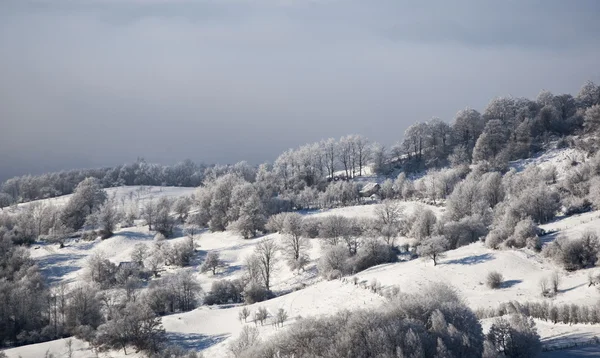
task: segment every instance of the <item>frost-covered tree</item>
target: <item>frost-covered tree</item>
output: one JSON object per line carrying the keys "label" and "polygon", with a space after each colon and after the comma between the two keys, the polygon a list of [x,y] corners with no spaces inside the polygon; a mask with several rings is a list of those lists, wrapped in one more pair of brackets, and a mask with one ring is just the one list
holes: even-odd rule
{"label": "frost-covered tree", "polygon": [[141,216],[149,227],[149,230],[153,230],[152,226],[154,225],[156,218],[158,210],[157,204],[156,202],[151,200],[146,203],[145,204],[142,208],[141,212]]}
{"label": "frost-covered tree", "polygon": [[362,136],[356,135],[358,136],[354,136],[353,145],[356,159],[356,163],[358,167],[358,175],[362,177],[364,168],[367,166],[368,162],[371,158],[372,152],[370,143],[368,139]]}
{"label": "frost-covered tree", "polygon": [[236,339],[231,342],[229,346],[229,350],[234,358],[238,358],[242,356],[246,351],[260,343],[260,338],[258,328],[249,326],[244,326],[240,334]]}
{"label": "frost-covered tree", "polygon": [[231,174],[228,174],[218,178],[215,182],[211,184],[211,191],[212,195],[209,210],[210,217],[209,226],[212,231],[223,231],[226,229],[228,222],[228,212],[231,207],[231,197],[235,186],[241,183],[241,179],[235,175]]}
{"label": "frost-covered tree", "polygon": [[428,134],[428,126],[424,123],[416,123],[407,128],[404,133],[404,137],[403,146],[409,156],[409,159],[413,157],[418,160],[422,160],[423,150],[426,145],[426,138]]}
{"label": "frost-covered tree", "polygon": [[350,225],[349,219],[340,215],[330,215],[323,219],[319,228],[319,237],[325,239],[328,244],[334,246],[339,244],[344,236],[348,232]]}
{"label": "frost-covered tree", "polygon": [[473,160],[477,162],[486,161],[494,168],[502,169],[506,166],[508,159],[507,153],[505,150],[507,142],[509,138],[509,132],[506,127],[506,124],[499,119],[492,119],[486,123],[483,133],[481,134],[476,143],[473,153]]}
{"label": "frost-covered tree", "polygon": [[434,266],[436,266],[439,259],[443,257],[445,251],[449,250],[449,243],[447,239],[443,236],[432,236],[434,237],[427,238],[422,241],[417,248],[417,253],[421,256],[433,260]]}
{"label": "frost-covered tree", "polygon": [[126,348],[130,345],[134,346],[138,351],[142,350],[149,353],[153,353],[158,351],[160,346],[165,340],[165,333],[160,318],[156,316],[149,306],[141,302],[130,302],[114,317],[106,323],[99,327],[96,336],[96,344],[106,347],[123,349],[125,354],[127,354]]}
{"label": "frost-covered tree", "polygon": [[585,111],[584,120],[584,126],[587,132],[592,132],[600,128],[600,104],[597,104],[590,107]]}
{"label": "frost-covered tree", "polygon": [[211,251],[207,255],[204,262],[203,263],[201,268],[201,272],[212,272],[213,275],[215,275],[217,270],[222,267],[224,267],[224,263],[220,258],[220,254],[219,256],[218,252]]}
{"label": "frost-covered tree", "polygon": [[493,208],[498,204],[504,200],[505,194],[501,174],[498,172],[490,172],[482,175],[480,180],[478,184],[480,192],[488,207]]}
{"label": "frost-covered tree", "polygon": [[352,166],[354,162],[353,151],[353,141],[352,136],[346,136],[341,138],[339,142],[337,147],[338,159],[343,168],[345,172],[345,178],[351,178],[352,176],[353,170]]}
{"label": "frost-covered tree", "polygon": [[437,221],[435,214],[429,209],[422,207],[418,207],[412,215],[411,220],[412,223],[410,231],[410,236],[420,241],[430,237],[434,234],[435,229],[435,225]]}
{"label": "frost-covered tree", "polygon": [[186,220],[188,216],[191,206],[192,202],[190,198],[190,197],[185,196],[177,199],[173,204],[173,210],[176,214],[178,216],[178,220],[183,224]]}
{"label": "frost-covered tree", "polygon": [[371,147],[372,160],[373,164],[373,172],[378,175],[388,175],[390,172],[389,153],[385,146],[384,146],[379,143],[373,143]]}
{"label": "frost-covered tree", "polygon": [[493,323],[486,338],[492,343],[495,348],[497,354],[509,357],[536,357],[541,351],[541,347],[540,338],[537,332],[533,319],[520,314],[513,314],[508,321],[504,318],[499,318]]}
{"label": "frost-covered tree", "polygon": [[130,255],[132,261],[136,263],[140,267],[144,267],[144,261],[151,256],[151,253],[147,245],[143,243],[138,243],[136,244],[135,244],[132,251]]}
{"label": "frost-covered tree", "polygon": [[232,222],[228,227],[230,229],[239,232],[245,240],[256,236],[257,232],[264,230],[266,221],[265,214],[265,210],[257,194],[253,193],[241,207],[239,212],[239,216],[236,221]]}
{"label": "frost-covered tree", "polygon": [[0,210],[2,210],[6,207],[10,206],[14,201],[13,197],[10,195],[6,193],[2,192],[0,192]]}
{"label": "frost-covered tree", "polygon": [[121,211],[116,208],[114,200],[108,200],[103,204],[93,213],[88,216],[86,220],[86,224],[88,224],[92,227],[100,230],[101,237],[104,239],[108,238],[112,236],[116,227],[122,216]]}
{"label": "frost-covered tree", "polygon": [[587,81],[582,87],[576,97],[576,99],[580,108],[587,108],[596,105],[600,104],[600,86],[597,86],[593,81]]}
{"label": "frost-covered tree", "polygon": [[328,177],[333,178],[336,168],[338,148],[337,142],[333,138],[329,138],[329,139],[322,141],[320,145],[322,149],[324,156],[324,163],[326,168],[328,172]]}
{"label": "frost-covered tree", "polygon": [[455,117],[454,122],[452,125],[453,137],[457,144],[461,145],[464,149],[464,153],[468,156],[468,160],[470,161],[472,148],[473,149],[478,138],[482,132],[485,124],[480,113],[473,109],[467,108],[458,112]]}
{"label": "frost-covered tree", "polygon": [[279,248],[272,239],[264,239],[256,245],[253,255],[255,259],[257,272],[261,282],[267,290],[270,290],[272,276],[275,271],[278,260],[277,255]]}
{"label": "frost-covered tree", "polygon": [[154,229],[162,234],[166,237],[170,237],[173,233],[174,228],[176,224],[176,220],[171,214],[171,210],[173,202],[166,197],[161,197],[156,203],[156,215],[154,218]]}
{"label": "frost-covered tree", "polygon": [[303,219],[301,215],[297,213],[286,213],[283,220],[282,229],[282,234],[283,234],[281,247],[287,259],[288,264],[291,269],[302,269],[308,261],[308,256],[307,251],[310,247],[310,241],[305,237],[303,237]]}
{"label": "frost-covered tree", "polygon": [[482,198],[480,194],[476,180],[468,177],[466,179],[458,184],[457,185],[447,201],[447,217],[452,220],[457,221],[464,217],[473,215],[482,211]]}
{"label": "frost-covered tree", "polygon": [[394,247],[395,239],[400,233],[402,231],[402,227],[405,223],[403,208],[399,203],[388,200],[384,200],[382,204],[375,209],[375,216],[376,216],[374,228],[377,233],[383,237],[387,245]]}
{"label": "frost-covered tree", "polygon": [[348,264],[349,253],[345,248],[339,245],[329,247],[325,250],[320,259],[318,265],[319,274],[324,277],[334,279],[332,278],[340,277],[345,274],[349,273],[350,268]]}
{"label": "frost-covered tree", "polygon": [[73,194],[62,211],[61,219],[65,225],[75,230],[79,229],[84,225],[86,217],[91,214],[94,210],[99,208],[107,199],[106,193],[96,178],[87,178],[77,185]]}

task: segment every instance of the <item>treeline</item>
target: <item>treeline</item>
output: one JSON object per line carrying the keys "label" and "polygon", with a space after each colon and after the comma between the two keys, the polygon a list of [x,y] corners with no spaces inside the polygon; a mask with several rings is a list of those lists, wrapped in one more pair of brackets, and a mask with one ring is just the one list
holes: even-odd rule
{"label": "treeline", "polygon": [[149,163],[139,158],[136,162],[115,167],[94,169],[83,169],[64,171],[36,176],[29,175],[12,178],[3,183],[0,189],[0,208],[8,206],[13,202],[26,202],[34,200],[43,199],[64,195],[71,194],[80,182],[87,178],[96,178],[101,187],[106,188],[127,185],[176,186],[189,187],[195,187],[200,185],[207,171],[206,166],[196,164],[189,160],[184,161],[171,166]]}
{"label": "treeline", "polygon": [[[413,170],[465,163],[484,163],[494,170],[504,170],[510,160],[525,158],[538,151],[549,141],[569,135],[595,131],[600,123],[600,87],[588,81],[574,98],[569,94],[555,95],[547,91],[542,91],[535,100],[524,98],[500,97],[493,99],[486,107],[482,113],[468,108],[458,112],[451,126],[436,118],[427,122],[414,124],[406,130],[399,152],[408,155],[408,162]],[[598,147],[596,143],[581,143],[592,152]]]}
{"label": "treeline", "polygon": [[513,301],[499,304],[496,308],[478,309],[476,313],[479,319],[501,317],[506,315],[517,314],[523,315],[555,324],[559,323],[568,324],[600,324],[600,308],[598,305],[564,304],[555,304],[546,300],[539,302],[519,302]]}
{"label": "treeline", "polygon": [[[569,94],[555,95],[547,91],[542,91],[535,100],[523,98],[501,97],[493,99],[481,113],[473,109],[459,110],[451,125],[437,118],[410,126],[405,132],[403,141],[389,148],[357,135],[348,135],[337,140],[329,139],[288,150],[280,155],[272,165],[266,165],[258,169],[242,162],[232,166],[211,166],[197,165],[188,160],[173,166],[165,166],[148,163],[142,160],[112,168],[67,171],[36,176],[24,176],[6,180],[0,191],[0,207],[8,206],[12,202],[22,202],[70,194],[79,182],[88,177],[96,177],[104,188],[125,185],[200,186],[205,178],[214,179],[228,173],[236,173],[251,183],[260,173],[277,176],[279,183],[277,193],[297,193],[306,187],[313,187],[322,192],[330,179],[347,179],[362,175],[372,169],[376,174],[387,175],[396,170],[412,172],[471,163],[485,165],[492,171],[505,171],[509,160],[529,157],[550,141],[581,134],[594,133],[600,126],[600,87],[588,81],[575,97]],[[592,136],[572,138],[577,145],[591,153],[598,149],[598,139]]]}

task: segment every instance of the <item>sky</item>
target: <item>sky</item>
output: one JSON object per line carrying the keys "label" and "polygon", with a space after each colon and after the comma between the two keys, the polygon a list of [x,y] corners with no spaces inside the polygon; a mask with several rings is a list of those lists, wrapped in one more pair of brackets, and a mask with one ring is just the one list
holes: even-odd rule
{"label": "sky", "polygon": [[167,165],[186,159],[207,163],[233,163],[243,160],[256,164],[274,160],[281,151],[309,142],[350,134],[361,134],[388,146],[400,140],[408,125],[437,116],[450,123],[458,110],[468,107],[482,110],[494,96],[534,97],[543,89],[558,93],[576,93],[586,80],[600,81],[600,1],[535,1],[267,0],[4,0],[0,1],[0,180],[16,175],[65,169],[109,166],[133,161],[138,157]]}

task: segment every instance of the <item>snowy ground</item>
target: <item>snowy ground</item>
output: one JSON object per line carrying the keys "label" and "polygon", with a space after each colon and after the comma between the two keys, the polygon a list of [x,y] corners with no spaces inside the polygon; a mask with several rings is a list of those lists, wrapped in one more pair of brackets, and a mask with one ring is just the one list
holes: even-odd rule
{"label": "snowy ground", "polygon": [[[431,260],[417,260],[377,266],[357,274],[359,281],[370,283],[376,279],[386,288],[397,286],[404,292],[414,292],[430,282],[449,282],[457,289],[472,308],[496,307],[499,303],[515,300],[519,302],[541,300],[539,282],[558,271],[563,278],[555,303],[597,304],[600,293],[596,288],[587,286],[587,277],[589,270],[568,273],[534,252],[527,250],[513,250],[495,251],[486,248],[479,242],[451,251],[434,266]],[[272,315],[281,307],[290,315],[283,328],[275,328],[270,322],[259,328],[263,338],[291,325],[299,317],[330,314],[340,310],[361,307],[374,307],[383,303],[384,298],[346,280],[323,281],[317,277],[316,263],[321,254],[320,239],[312,239],[311,260],[305,273],[297,274],[291,271],[281,262],[273,280],[273,289],[282,295],[272,300],[248,306],[252,313],[264,305]],[[113,262],[129,261],[132,248],[138,241],[151,244],[154,235],[144,226],[120,230],[115,236],[104,241],[82,242],[69,242],[66,248],[59,249],[57,245],[36,245],[30,251],[52,283],[63,281],[75,284],[85,279],[86,259],[95,252],[102,252]],[[255,325],[250,321],[242,324],[238,319],[239,306],[201,307],[193,311],[164,317],[163,323],[171,341],[188,348],[204,351],[207,357],[225,357],[230,339],[237,336],[244,324]],[[200,273],[198,265],[192,267],[204,290],[208,290],[215,280],[236,278],[243,274],[244,261],[259,241],[269,238],[281,240],[278,233],[247,241],[230,232],[216,233],[204,232],[196,236],[200,258],[209,251],[218,251],[229,267],[216,275]],[[572,342],[580,342],[600,335],[600,325],[555,325],[537,320],[538,329],[545,345],[562,345]],[[584,229],[600,230],[600,212],[592,212],[558,220],[543,227],[547,230],[560,230],[560,234],[575,238]],[[40,344],[21,347],[5,351],[9,357],[41,357],[47,350],[59,356],[64,355],[65,348],[64,339]],[[310,212],[305,215],[322,216],[337,214],[352,217],[372,217],[377,204]],[[501,289],[491,290],[484,284],[487,273],[493,270],[499,271],[504,275],[505,283]],[[75,357],[89,357],[94,355],[83,341],[74,340]],[[573,357],[583,356],[590,348],[568,350]],[[164,195],[182,195],[182,188],[164,189]],[[402,203],[406,213],[411,213],[419,203]],[[103,352],[100,357],[124,357],[123,352]],[[427,206],[440,216],[444,208]],[[546,353],[545,357],[558,357],[563,351]],[[176,242],[185,238],[180,235],[169,242]],[[126,357],[136,357],[131,352]],[[550,241],[556,235],[545,238]]]}
{"label": "snowy ground", "polygon": [[539,156],[530,158],[513,161],[509,163],[510,167],[514,168],[520,172],[528,167],[535,166],[541,169],[546,169],[552,166],[556,167],[558,179],[562,179],[569,170],[572,170],[574,162],[583,163],[586,159],[586,154],[582,151],[575,148],[563,148],[559,149],[553,149],[546,151]]}
{"label": "snowy ground", "polygon": [[[141,204],[148,201],[161,197],[177,198],[183,196],[191,196],[196,190],[196,188],[184,187],[172,187],[150,186],[123,186],[119,187],[107,188],[105,190],[109,198],[114,198],[117,203],[123,204],[127,201],[135,201]],[[65,205],[68,201],[72,194],[52,198],[37,200],[16,205],[18,209],[24,209],[31,205],[40,204],[51,205],[59,207]]]}

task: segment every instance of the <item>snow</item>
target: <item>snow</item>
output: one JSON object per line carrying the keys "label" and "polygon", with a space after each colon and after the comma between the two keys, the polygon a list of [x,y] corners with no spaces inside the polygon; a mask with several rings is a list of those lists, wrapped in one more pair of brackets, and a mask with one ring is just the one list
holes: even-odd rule
{"label": "snow", "polygon": [[559,148],[557,149],[551,149],[536,157],[509,162],[509,166],[516,169],[517,171],[521,171],[529,167],[538,167],[541,169],[546,169],[553,166],[557,169],[557,179],[562,179],[573,167],[573,162],[581,163],[585,161],[586,155],[583,151],[575,148]]}
{"label": "snow", "polygon": [[[567,272],[553,262],[528,249],[512,250],[491,250],[478,242],[447,252],[435,267],[431,260],[418,259],[377,266],[356,274],[359,282],[371,283],[376,280],[383,285],[384,290],[396,285],[403,292],[416,292],[431,282],[448,282],[456,288],[471,308],[494,308],[501,303],[511,301],[541,301],[539,281],[550,277],[555,272],[559,272],[562,278],[559,293],[551,302],[556,303],[596,304],[600,295],[597,288],[587,286],[587,274],[595,269]],[[305,271],[299,274],[289,270],[281,260],[274,275],[272,289],[280,295],[272,300],[247,306],[253,314],[260,307],[266,307],[272,317],[282,307],[290,315],[283,328],[275,328],[269,320],[264,326],[258,325],[261,337],[265,338],[291,325],[300,317],[328,315],[340,310],[375,307],[384,303],[385,299],[369,290],[353,284],[351,277],[344,280],[324,281],[317,276],[316,264],[321,254],[321,239],[311,239],[310,262]],[[137,242],[152,244],[154,233],[144,226],[123,229],[107,240],[69,242],[62,250],[56,245],[40,244],[31,248],[31,254],[52,283],[65,282],[72,284],[85,280],[86,260],[95,253],[101,252],[114,263],[130,260],[130,253]],[[255,326],[250,317],[248,324],[238,321],[239,305],[203,306],[193,311],[163,317],[163,324],[171,341],[184,347],[203,351],[207,357],[226,357],[228,344],[238,335],[244,324]],[[199,272],[200,259],[191,268],[206,292],[215,280],[239,278],[243,274],[245,258],[251,254],[258,242],[265,239],[282,240],[281,234],[272,234],[246,241],[232,232],[212,233],[205,231],[195,236],[200,258],[210,251],[217,251],[229,267],[215,275]],[[552,346],[584,341],[600,334],[600,325],[565,325],[536,321],[539,332],[545,345]],[[600,228],[600,211],[566,217],[542,226],[546,230],[556,230],[570,238],[579,236],[583,230]],[[9,357],[39,357],[48,351],[62,357],[65,350],[64,339],[16,348],[5,351]],[[305,216],[320,217],[339,214],[348,217],[374,217],[378,204],[372,204],[308,212]],[[486,275],[492,270],[502,272],[505,281],[502,289],[490,290],[485,284]],[[400,202],[406,214],[410,214],[420,205],[428,207],[438,215],[443,215],[444,208],[413,202]],[[74,339],[75,357],[93,356],[86,343]],[[164,189],[163,195],[187,195],[183,188]],[[575,357],[587,352],[587,347],[568,350]],[[107,357],[124,357],[123,352],[112,351],[101,354]],[[166,242],[177,242],[186,239],[180,234]],[[544,356],[550,357],[563,356],[554,351]],[[483,320],[483,325],[489,327],[491,320]],[[557,235],[553,234],[546,238],[546,243]],[[167,273],[174,272],[176,268],[167,268]],[[137,357],[129,351],[127,357]]]}
{"label": "snow", "polygon": [[[377,208],[383,204],[366,204],[364,205],[350,206],[324,210],[311,211],[307,214],[317,217],[320,217],[334,215],[341,215],[350,218],[354,217],[361,218],[375,218],[375,212]],[[414,201],[396,201],[403,209],[404,214],[410,215],[419,207],[427,208],[433,211],[437,216],[441,216],[445,210],[443,207],[436,206]]]}
{"label": "snow", "polygon": [[[123,203],[126,201],[135,201],[141,204],[148,201],[162,197],[175,198],[192,195],[196,190],[196,188],[186,187],[173,187],[151,186],[121,186],[119,187],[106,188],[105,190],[109,198],[114,198],[119,203]],[[17,209],[24,209],[31,205],[40,204],[57,206],[58,207],[65,205],[73,194],[69,194],[53,198],[36,200],[34,201],[23,203],[17,205]]]}
{"label": "snow", "polygon": [[571,238],[576,238],[587,231],[594,231],[600,235],[600,211],[593,211],[585,213],[573,215],[569,217],[558,218],[552,222],[539,226],[547,232],[557,232],[552,237],[559,235],[562,235]]}

